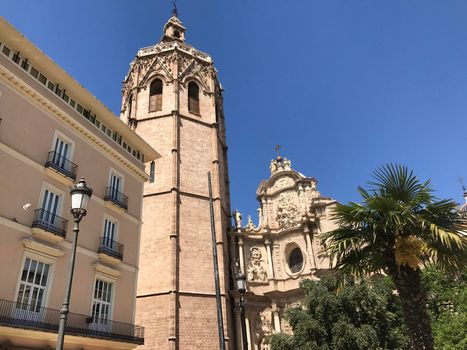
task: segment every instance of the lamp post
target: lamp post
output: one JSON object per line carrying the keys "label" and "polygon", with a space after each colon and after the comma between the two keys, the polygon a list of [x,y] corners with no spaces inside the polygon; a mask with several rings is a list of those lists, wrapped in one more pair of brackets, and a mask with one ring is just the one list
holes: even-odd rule
{"label": "lamp post", "polygon": [[64,301],[60,312],[60,316],[58,336],[56,347],[56,350],[62,350],[64,345],[65,330],[69,308],[71,291],[74,269],[76,253],[77,242],[79,230],[79,224],[81,220],[86,214],[86,210],[88,202],[92,194],[92,189],[87,186],[84,178],[81,178],[79,182],[70,188],[71,202],[71,210],[74,220],[73,234],[74,234],[71,253],[71,257],[66,286]]}
{"label": "lamp post", "polygon": [[243,350],[248,350],[248,344],[246,328],[245,317],[244,299],[244,295],[246,291],[246,278],[245,274],[240,271],[241,272],[237,273],[236,279],[237,285],[237,291],[240,293],[239,306],[240,304],[241,322],[242,338]]}

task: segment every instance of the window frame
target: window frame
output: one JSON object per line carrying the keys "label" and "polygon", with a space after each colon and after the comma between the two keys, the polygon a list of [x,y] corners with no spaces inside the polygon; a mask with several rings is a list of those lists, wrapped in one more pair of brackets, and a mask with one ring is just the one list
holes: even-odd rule
{"label": "window frame", "polygon": [[73,162],[75,147],[75,143],[71,138],[67,136],[62,132],[58,130],[55,130],[52,143],[51,146],[50,151],[55,151],[55,146],[57,139],[60,139],[64,141],[70,145],[69,155],[66,159],[72,162]]}
{"label": "window frame", "polygon": [[119,234],[120,224],[118,219],[106,213],[105,212],[103,217],[102,224],[102,228],[101,233],[102,231],[102,237],[106,236],[105,235],[106,221],[109,221],[115,224],[115,229],[114,233],[113,242],[118,242]]}
{"label": "window frame", "polygon": [[[155,112],[160,112],[163,110],[163,106],[164,86],[164,80],[160,77],[155,75],[149,83],[149,97],[148,102],[149,100],[148,106],[148,110],[150,113]],[[152,95],[151,92],[151,88],[154,83],[156,83],[156,81],[160,81],[160,94],[156,94]],[[151,108],[151,99],[154,95],[155,100],[156,98],[155,109]],[[159,109],[156,107],[158,107],[157,102],[157,96],[160,95],[160,104]]]}
{"label": "window frame", "polygon": [[[108,320],[112,322],[113,320],[114,309],[117,291],[117,280],[115,279],[110,278],[100,273],[96,272],[94,276],[91,293],[90,297],[91,297],[90,305],[90,309],[89,313],[90,317],[94,318],[93,313],[94,300],[95,300],[94,296],[96,285],[96,281],[99,280],[106,283],[110,283],[112,285],[111,300],[109,304],[110,304],[110,312],[108,316]],[[98,325],[97,324],[93,322],[88,326],[96,325]]]}
{"label": "window frame", "polygon": [[118,189],[119,192],[123,194],[124,194],[125,182],[125,176],[120,172],[115,169],[116,168],[111,167],[109,171],[108,182],[107,181],[108,187],[111,187],[111,183],[112,175],[115,175],[120,178],[120,189]]}
{"label": "window frame", "polygon": [[63,217],[63,205],[65,197],[65,192],[54,186],[46,182],[43,182],[41,188],[37,206],[36,209],[43,209],[45,210],[42,206],[46,190],[55,194],[58,195],[59,198],[57,206],[57,211],[56,216]]}
{"label": "window frame", "polygon": [[[200,85],[196,80],[192,79],[187,82],[187,102],[188,112],[195,115],[200,115],[200,105],[201,107],[200,100]],[[194,84],[197,88],[197,99],[194,100],[197,102],[197,111],[195,111],[191,108],[190,85],[194,86],[191,84]]]}
{"label": "window frame", "polygon": [[40,262],[49,265],[49,271],[47,284],[44,291],[44,296],[42,302],[41,307],[46,308],[48,307],[50,294],[49,291],[52,286],[56,260],[51,258],[46,257],[30,251],[25,251],[23,255],[17,276],[17,281],[15,289],[14,300],[11,300],[16,304],[21,283],[21,278],[24,268],[25,263],[28,258],[37,262]]}

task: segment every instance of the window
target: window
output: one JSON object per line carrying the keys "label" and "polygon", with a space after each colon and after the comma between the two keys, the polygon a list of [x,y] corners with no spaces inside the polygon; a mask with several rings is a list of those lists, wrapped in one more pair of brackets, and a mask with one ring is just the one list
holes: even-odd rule
{"label": "window", "polygon": [[289,256],[288,262],[291,272],[294,273],[300,272],[303,266],[303,256],[301,252],[300,248],[296,247],[298,248],[293,249]]}
{"label": "window", "polygon": [[26,59],[22,61],[21,67],[25,70],[27,71],[29,67],[28,60]]}
{"label": "window", "polygon": [[32,312],[39,313],[41,310],[42,305],[45,298],[50,268],[50,265],[28,258],[26,258],[21,276],[20,283],[16,300],[16,310],[24,310]]}
{"label": "window", "polygon": [[15,53],[14,54],[12,58],[12,61],[18,64],[20,60],[19,52],[17,52]]}
{"label": "window", "polygon": [[129,99],[128,100],[128,118],[132,118],[132,111],[133,107],[132,109],[133,99],[133,95],[130,95]]}
{"label": "window", "polygon": [[180,38],[180,32],[176,30],[174,32],[174,37],[176,38]]}
{"label": "window", "polygon": [[123,186],[123,177],[115,172],[113,170],[110,175],[110,181],[109,185],[111,192],[112,197],[117,198],[118,198],[119,191],[120,192],[122,192]]}
{"label": "window", "polygon": [[107,330],[109,329],[110,324],[112,297],[113,283],[108,282],[96,279],[94,292],[93,299],[92,311],[93,323],[92,327],[96,329]]}
{"label": "window", "polygon": [[31,67],[30,73],[33,77],[37,79],[39,74],[38,70],[37,70],[33,67]]}
{"label": "window", "polygon": [[108,248],[112,249],[113,247],[113,243],[116,239],[117,233],[117,222],[110,219],[105,219],[104,224],[104,229],[103,244]]}
{"label": "window", "polygon": [[156,79],[151,83],[150,88],[149,108],[149,112],[161,111],[162,109],[162,101],[163,85],[162,80],[158,79]]}
{"label": "window", "polygon": [[49,189],[45,189],[42,204],[42,215],[41,219],[46,222],[53,224],[57,215],[59,210],[60,196],[59,194],[53,192]]}
{"label": "window", "polygon": [[64,135],[57,131],[56,131],[54,140],[48,159],[46,166],[50,166],[64,175],[73,178],[76,176],[76,165],[71,162],[71,160],[73,153],[73,142]]}
{"label": "window", "polygon": [[9,56],[11,51],[7,46],[3,46],[3,47],[2,51],[4,55]]}
{"label": "window", "polygon": [[149,181],[150,183],[154,183],[155,179],[155,163],[153,160],[150,164],[150,177]]}
{"label": "window", "polygon": [[188,108],[189,112],[196,114],[199,114],[199,89],[198,85],[194,82],[190,82],[188,85]]}
{"label": "window", "polygon": [[39,79],[38,77],[39,82],[41,82],[44,86],[46,83],[47,79],[43,74],[39,73]]}
{"label": "window", "polygon": [[57,137],[55,141],[54,152],[54,158],[53,163],[63,168],[66,166],[66,161],[70,158],[71,150],[71,143],[67,142],[60,137]]}

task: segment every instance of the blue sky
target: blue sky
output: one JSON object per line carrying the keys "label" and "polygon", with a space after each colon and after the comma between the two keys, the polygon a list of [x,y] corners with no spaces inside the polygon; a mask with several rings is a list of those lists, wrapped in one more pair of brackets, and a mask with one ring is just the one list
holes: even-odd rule
{"label": "blue sky", "polygon": [[[251,1],[179,0],[179,16],[187,28],[187,42],[213,56],[225,93],[225,106],[228,134],[232,205],[245,214],[256,214],[255,191],[260,181],[268,176],[269,160],[275,156],[274,145],[281,144],[284,155],[292,160],[292,167],[306,175],[316,177],[321,194],[343,201],[358,200],[356,187],[365,183],[376,166],[389,162],[408,164],[422,179],[431,178],[438,197],[448,197],[463,201],[458,177],[467,177],[467,1],[396,0],[390,1],[356,0],[297,1],[261,0]],[[117,114],[119,110],[121,83],[138,48],[155,44],[160,39],[163,26],[170,14],[170,1],[91,0],[71,1],[45,0],[37,1],[0,1],[2,15]]]}

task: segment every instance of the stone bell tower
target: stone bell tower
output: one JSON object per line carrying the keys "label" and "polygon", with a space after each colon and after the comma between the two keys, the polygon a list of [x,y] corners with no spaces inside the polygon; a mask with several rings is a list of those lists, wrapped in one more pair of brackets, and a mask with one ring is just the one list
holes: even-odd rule
{"label": "stone bell tower", "polygon": [[185,40],[185,29],[175,10],[163,29],[163,35],[159,43],[139,50],[123,83],[121,119],[126,122],[142,137],[163,155],[146,169],[152,180],[145,185],[143,204],[143,221],[140,245],[140,267],[137,294],[136,322],[145,326],[145,349],[219,349],[217,322],[208,194],[207,172],[211,172],[225,336],[229,347],[232,330],[228,292],[230,288],[229,263],[229,252],[227,240],[230,208],[226,137],[224,123],[222,90],[211,57],[187,44]]}

